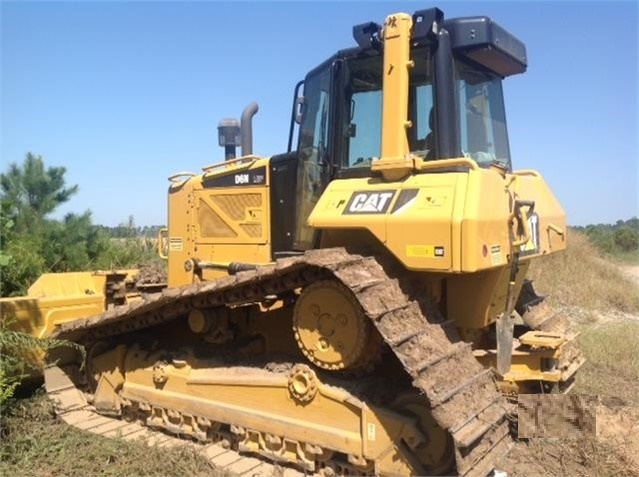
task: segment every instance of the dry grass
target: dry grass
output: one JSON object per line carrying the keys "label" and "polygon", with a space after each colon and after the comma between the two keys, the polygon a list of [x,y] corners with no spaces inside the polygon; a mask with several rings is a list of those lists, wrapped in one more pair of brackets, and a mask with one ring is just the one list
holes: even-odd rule
{"label": "dry grass", "polygon": [[596,362],[603,368],[619,377],[636,380],[639,376],[639,341],[637,337],[639,333],[639,321],[622,320],[620,321],[604,322],[588,326],[580,326],[580,344],[588,359]]}
{"label": "dry grass", "polygon": [[603,402],[613,405],[626,405],[639,406],[639,321],[622,320],[620,321],[611,321],[579,326],[580,335],[579,339],[581,348],[587,360],[586,364],[580,369],[574,391],[580,393],[600,396]]}
{"label": "dry grass", "polygon": [[639,321],[636,316],[639,312],[639,286],[618,264],[603,259],[597,250],[588,241],[584,234],[571,230],[568,239],[568,247],[565,252],[540,259],[531,266],[530,276],[535,282],[535,287],[541,294],[547,294],[550,302],[555,308],[563,308],[573,320],[579,322],[580,345],[587,361],[578,374],[575,392],[600,396],[606,402],[638,406],[639,402]]}
{"label": "dry grass", "polygon": [[600,402],[597,411],[598,435],[577,439],[532,439],[518,442],[514,449],[501,464],[510,477],[572,475],[599,477],[639,475],[639,286],[635,278],[637,258],[622,264],[604,259],[583,234],[570,230],[566,252],[539,259],[531,266],[530,275],[538,292],[547,296],[551,305],[571,317],[580,333],[579,343],[587,362],[578,372],[574,393],[599,396]]}
{"label": "dry grass", "polygon": [[17,404],[8,411],[4,408],[2,417],[0,456],[0,476],[36,476],[40,477],[59,476],[91,476],[95,475],[110,476],[196,476],[223,477],[224,473],[214,469],[212,465],[189,448],[166,449],[147,446],[143,443],[131,442],[91,435],[66,425],[54,416],[52,404],[41,393]]}
{"label": "dry grass", "polygon": [[631,442],[614,442],[592,437],[579,439],[533,439],[518,442],[516,446],[501,464],[501,468],[507,471],[509,477],[526,477],[535,476],[539,477],[570,476],[599,477],[638,476],[639,468],[632,455],[628,455],[624,450],[624,446],[632,444]]}
{"label": "dry grass", "polygon": [[547,295],[552,306],[563,305],[580,307],[590,310],[616,310],[627,313],[639,313],[639,295],[636,284],[614,264],[604,260],[596,249],[588,241],[585,235],[573,230],[569,230],[567,251],[541,258],[532,264],[529,276],[534,280],[536,289],[541,293]]}
{"label": "dry grass", "polygon": [[509,455],[499,463],[499,468],[507,471],[510,477],[527,477],[532,475],[542,477],[559,476],[557,475],[594,477],[635,476],[639,475],[639,408],[630,406],[611,406],[603,403],[597,406],[597,434],[573,439],[557,439],[547,438],[519,440]]}

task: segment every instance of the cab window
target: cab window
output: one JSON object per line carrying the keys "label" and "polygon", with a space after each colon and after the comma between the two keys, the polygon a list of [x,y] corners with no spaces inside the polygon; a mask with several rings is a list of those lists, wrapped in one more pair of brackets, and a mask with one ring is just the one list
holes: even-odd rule
{"label": "cab window", "polygon": [[487,166],[497,160],[510,170],[510,157],[501,79],[488,73],[469,66],[461,60],[457,60],[455,64],[456,86],[459,108],[459,121],[462,153],[476,161],[481,166]]}
{"label": "cab window", "polygon": [[[370,167],[373,160],[378,159],[381,153],[382,95],[382,55],[376,55],[350,58],[345,63],[345,94],[344,109],[345,123],[342,142],[344,149],[339,166],[344,169]],[[410,70],[409,117],[413,127],[407,129],[407,137],[410,150],[415,154],[425,156],[434,154],[434,138],[432,114],[433,107],[432,64],[429,48],[420,48],[413,51],[414,67]]]}
{"label": "cab window", "polygon": [[307,78],[304,87],[304,110],[299,133],[299,142],[298,153],[299,161],[297,187],[297,210],[294,245],[296,249],[306,250],[313,247],[314,230],[307,225],[307,219],[323,191],[322,172],[331,159],[328,157],[330,121],[330,79],[331,69],[329,67]]}

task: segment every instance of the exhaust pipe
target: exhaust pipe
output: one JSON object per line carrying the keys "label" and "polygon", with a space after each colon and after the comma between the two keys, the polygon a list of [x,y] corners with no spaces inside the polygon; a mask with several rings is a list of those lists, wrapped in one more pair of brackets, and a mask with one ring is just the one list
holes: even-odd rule
{"label": "exhaust pipe", "polygon": [[252,117],[258,112],[259,108],[258,104],[255,102],[251,102],[244,110],[241,116],[240,129],[241,127],[241,152],[242,156],[252,155],[253,151]]}

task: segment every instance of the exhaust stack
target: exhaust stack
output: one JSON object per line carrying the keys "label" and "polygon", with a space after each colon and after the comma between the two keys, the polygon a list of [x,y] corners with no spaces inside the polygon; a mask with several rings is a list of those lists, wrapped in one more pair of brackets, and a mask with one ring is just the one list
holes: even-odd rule
{"label": "exhaust stack", "polygon": [[259,108],[258,104],[255,102],[251,102],[244,110],[241,117],[240,127],[241,133],[241,150],[242,156],[252,155],[253,151],[252,117],[258,112]]}

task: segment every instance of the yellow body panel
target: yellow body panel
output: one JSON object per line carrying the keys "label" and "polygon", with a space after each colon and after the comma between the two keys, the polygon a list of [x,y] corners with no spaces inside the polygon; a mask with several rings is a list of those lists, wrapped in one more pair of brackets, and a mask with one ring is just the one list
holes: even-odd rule
{"label": "yellow body panel", "polygon": [[[540,255],[560,251],[566,249],[566,235],[567,225],[565,213],[556,198],[539,173],[535,171],[516,171],[513,173],[516,178],[512,187],[516,197],[525,199],[530,198],[535,201],[535,211],[538,217],[537,233],[540,244]],[[525,249],[529,248],[530,242],[521,248]]]}
{"label": "yellow body panel", "polygon": [[[493,323],[506,306],[513,247],[518,247],[521,259],[515,283],[515,293],[518,294],[526,274],[530,258],[564,249],[566,245],[564,231],[566,226],[564,212],[539,174],[527,171],[508,174],[497,168],[482,169],[473,164],[463,167],[470,160],[464,159],[445,161],[441,165],[460,164],[454,167],[437,168],[437,164],[429,164],[424,172],[411,175],[400,181],[385,182],[380,178],[362,178],[335,180],[329,184],[309,218],[311,226],[327,231],[329,246],[357,244],[364,229],[379,243],[378,250],[389,251],[408,269],[421,272],[432,272],[425,279],[431,290],[438,290],[437,280],[447,287],[445,308],[449,319],[454,320],[460,329],[481,329]],[[514,219],[516,201],[534,201],[533,211],[527,206],[528,227],[523,227]],[[517,241],[526,243],[514,245]]]}
{"label": "yellow body panel", "polygon": [[32,297],[49,297],[61,295],[90,294],[101,293],[104,288],[106,281],[106,275],[92,272],[68,272],[63,274],[55,273],[47,273],[40,276],[28,289],[27,296]]}
{"label": "yellow body panel", "polygon": [[271,258],[270,237],[270,207],[268,159],[249,156],[209,166],[201,175],[191,175],[174,179],[169,189],[168,215],[169,221],[169,265],[168,286],[173,287],[191,283],[198,280],[208,280],[228,275],[227,271],[217,268],[197,268],[192,261],[221,264],[230,262],[267,263]]}
{"label": "yellow body panel", "polygon": [[[446,277],[447,297],[446,307],[448,318],[454,320],[457,326],[464,329],[482,329],[494,322],[500,313],[504,311],[506,307],[510,268],[506,266],[467,274],[457,274]],[[517,274],[515,290],[519,293],[528,269],[528,262],[523,262],[520,266]],[[469,299],[460,299],[460,297],[469,297]]]}
{"label": "yellow body panel", "polygon": [[336,180],[329,184],[309,218],[309,224],[318,229],[366,229],[410,270],[456,273],[470,273],[508,265],[511,248],[511,232],[518,239],[522,235],[513,224],[512,207],[515,200],[535,201],[534,235],[522,248],[530,257],[565,249],[564,235],[556,231],[565,231],[565,217],[563,211],[540,176],[505,174],[495,169],[468,168],[468,170],[449,172],[445,170],[411,175],[402,181],[384,182],[380,179],[363,178]]}

